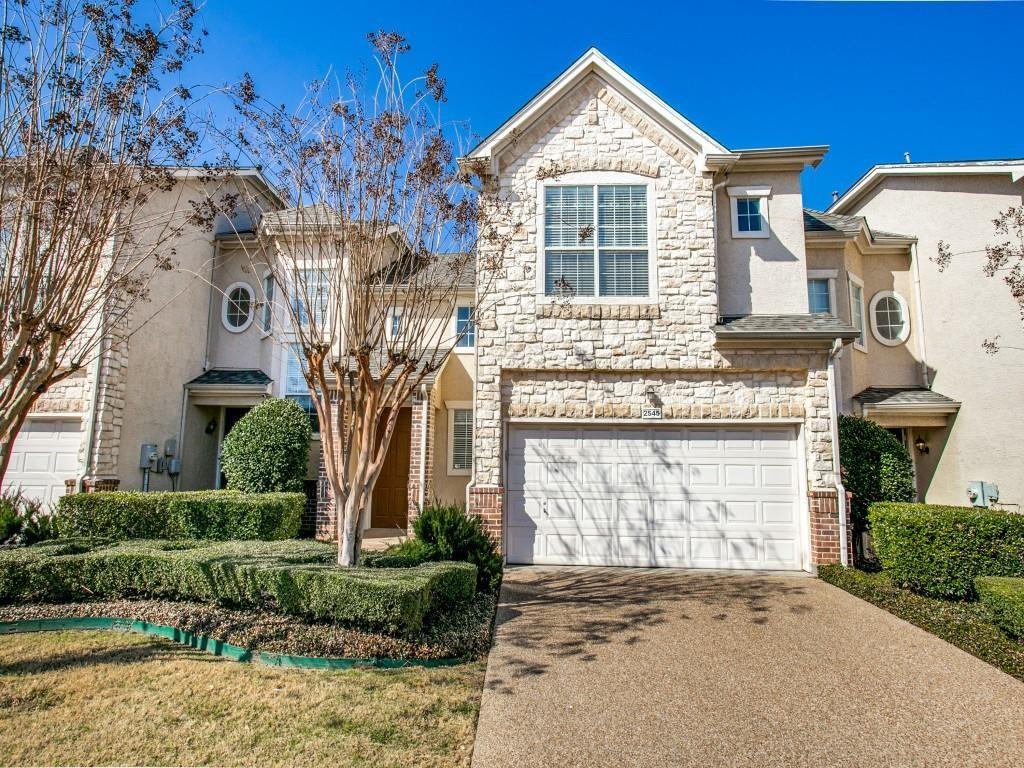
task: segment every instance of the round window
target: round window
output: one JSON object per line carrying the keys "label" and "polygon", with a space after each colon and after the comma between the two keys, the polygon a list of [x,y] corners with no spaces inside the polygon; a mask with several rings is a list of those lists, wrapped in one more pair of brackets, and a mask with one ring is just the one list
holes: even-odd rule
{"label": "round window", "polygon": [[875,337],[880,343],[890,346],[894,346],[905,342],[909,334],[909,315],[906,303],[902,296],[893,292],[887,291],[876,294],[873,298],[871,304],[872,329]]}
{"label": "round window", "polygon": [[225,293],[223,305],[223,321],[226,328],[234,332],[241,332],[248,328],[253,319],[253,292],[251,287],[243,283],[235,283],[229,287]]}

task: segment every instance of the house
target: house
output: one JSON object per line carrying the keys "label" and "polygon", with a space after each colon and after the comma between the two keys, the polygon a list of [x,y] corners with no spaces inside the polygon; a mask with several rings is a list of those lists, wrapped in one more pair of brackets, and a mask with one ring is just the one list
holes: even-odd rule
{"label": "house", "polygon": [[[1023,162],[876,166],[826,211],[809,210],[802,199],[801,173],[822,163],[826,145],[729,150],[593,48],[517,111],[463,160],[488,176],[488,191],[514,202],[519,223],[491,292],[461,284],[455,314],[437,320],[463,339],[404,410],[364,527],[404,530],[425,501],[463,501],[499,539],[509,562],[809,570],[847,556],[846,499],[837,462],[837,414],[859,413],[888,427],[912,449],[920,498],[933,502],[967,504],[966,483],[980,480],[998,484],[1001,503],[1019,503],[1024,493],[1021,449],[1011,438],[1024,418],[1024,406],[1013,400],[1015,368],[981,349],[985,337],[999,335],[1008,347],[1023,334],[1011,297],[966,258],[941,275],[930,257],[942,238],[957,252],[973,253],[990,241],[992,217],[1021,200]],[[297,361],[274,319],[290,288],[276,285],[246,257],[244,222],[194,236],[178,254],[201,279],[175,274],[128,343],[105,354],[94,371],[45,396],[19,439],[15,464],[6,480],[51,500],[68,486],[166,489],[217,487],[221,481],[217,458],[224,434],[246,409],[270,394],[309,403]],[[310,456],[308,527],[332,536],[334,515],[315,444]],[[179,475],[139,469],[139,452],[144,445],[181,462]],[[270,200],[268,222],[288,215]]]}

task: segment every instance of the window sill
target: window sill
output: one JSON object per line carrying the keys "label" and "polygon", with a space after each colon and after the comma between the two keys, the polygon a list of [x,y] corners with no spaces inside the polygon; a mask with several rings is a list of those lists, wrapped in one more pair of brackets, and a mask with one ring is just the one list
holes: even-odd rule
{"label": "window sill", "polygon": [[471,475],[471,469],[455,469],[449,468],[447,472],[448,476],[458,476],[467,477]]}
{"label": "window sill", "polygon": [[475,346],[471,346],[469,347],[455,347],[451,350],[457,354],[473,354],[475,351]]}
{"label": "window sill", "polygon": [[655,319],[660,318],[661,314],[659,305],[651,303],[649,298],[645,298],[642,303],[571,303],[567,304],[555,303],[544,303],[538,305],[536,314],[538,318],[581,319],[618,319],[622,320]]}
{"label": "window sill", "polygon": [[770,231],[754,232],[745,232],[733,231],[732,236],[735,239],[766,239],[770,238]]}

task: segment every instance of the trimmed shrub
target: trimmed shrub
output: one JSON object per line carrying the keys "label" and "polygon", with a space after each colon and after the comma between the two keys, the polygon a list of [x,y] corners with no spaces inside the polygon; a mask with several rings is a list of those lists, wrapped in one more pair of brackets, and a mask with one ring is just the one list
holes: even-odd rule
{"label": "trimmed shrub", "polygon": [[88,536],[119,540],[130,539],[158,539],[277,540],[297,537],[306,501],[304,493],[245,494],[234,491],[152,492],[115,491],[75,494],[61,497],[57,504],[56,524],[60,535],[65,537]]}
{"label": "trimmed shrub", "polygon": [[872,505],[869,514],[874,546],[880,561],[896,583],[926,595],[950,599],[967,599],[974,595],[974,579],[981,575],[1008,576],[1024,576],[1024,516],[996,510],[921,504],[880,503]]}
{"label": "trimmed shrub", "polygon": [[429,614],[465,603],[475,594],[476,569],[467,563],[429,563],[413,568],[393,569],[341,568],[333,564],[337,552],[332,544],[306,541],[268,542],[156,541],[108,542],[86,539],[59,539],[52,542],[0,552],[0,602],[56,602],[135,597],[201,601],[240,607],[262,607],[280,613],[403,635],[417,632]]}
{"label": "trimmed shrub", "polygon": [[852,495],[852,511],[857,532],[864,530],[868,509],[872,503],[885,501],[902,502],[913,502],[916,496],[912,460],[906,449],[895,436],[876,423],[862,418],[850,416],[840,416],[838,425],[843,485]]}
{"label": "trimmed shrub", "polygon": [[415,519],[413,525],[416,538],[432,549],[432,560],[469,562],[477,567],[478,590],[482,592],[496,592],[500,584],[502,573],[502,561],[495,542],[477,517],[467,514],[463,505],[444,505],[436,503],[427,507],[420,516]]}
{"label": "trimmed shrub", "polygon": [[244,415],[224,438],[221,462],[228,489],[251,493],[302,491],[306,474],[311,434],[310,416],[292,399],[272,398],[263,401]]}
{"label": "trimmed shrub", "polygon": [[417,566],[423,563],[438,560],[437,553],[433,546],[419,539],[408,539],[400,543],[393,545],[384,550],[365,553],[362,557],[361,564],[367,567],[388,568],[404,568]]}
{"label": "trimmed shrub", "polygon": [[53,538],[57,535],[54,516],[45,509],[40,501],[26,496],[19,489],[5,491],[0,496],[0,543],[16,545],[26,545]]}
{"label": "trimmed shrub", "polygon": [[991,615],[995,623],[1004,631],[1011,636],[1024,639],[1024,578],[1012,578],[992,576],[985,576],[975,579],[975,589],[979,598]]}

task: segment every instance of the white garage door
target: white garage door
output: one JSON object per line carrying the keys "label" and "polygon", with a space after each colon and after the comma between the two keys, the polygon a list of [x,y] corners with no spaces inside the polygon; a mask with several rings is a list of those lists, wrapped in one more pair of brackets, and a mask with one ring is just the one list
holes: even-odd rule
{"label": "white garage door", "polygon": [[65,492],[64,481],[76,476],[79,461],[78,454],[81,441],[81,419],[30,419],[26,422],[15,441],[12,459],[4,479],[4,489],[21,488],[25,495],[41,500],[44,504],[52,506]]}
{"label": "white garage door", "polygon": [[798,451],[795,430],[788,427],[720,428],[648,427],[514,427],[510,428],[507,488],[507,546],[509,563],[523,563],[782,569],[802,569],[805,549],[799,488]]}

